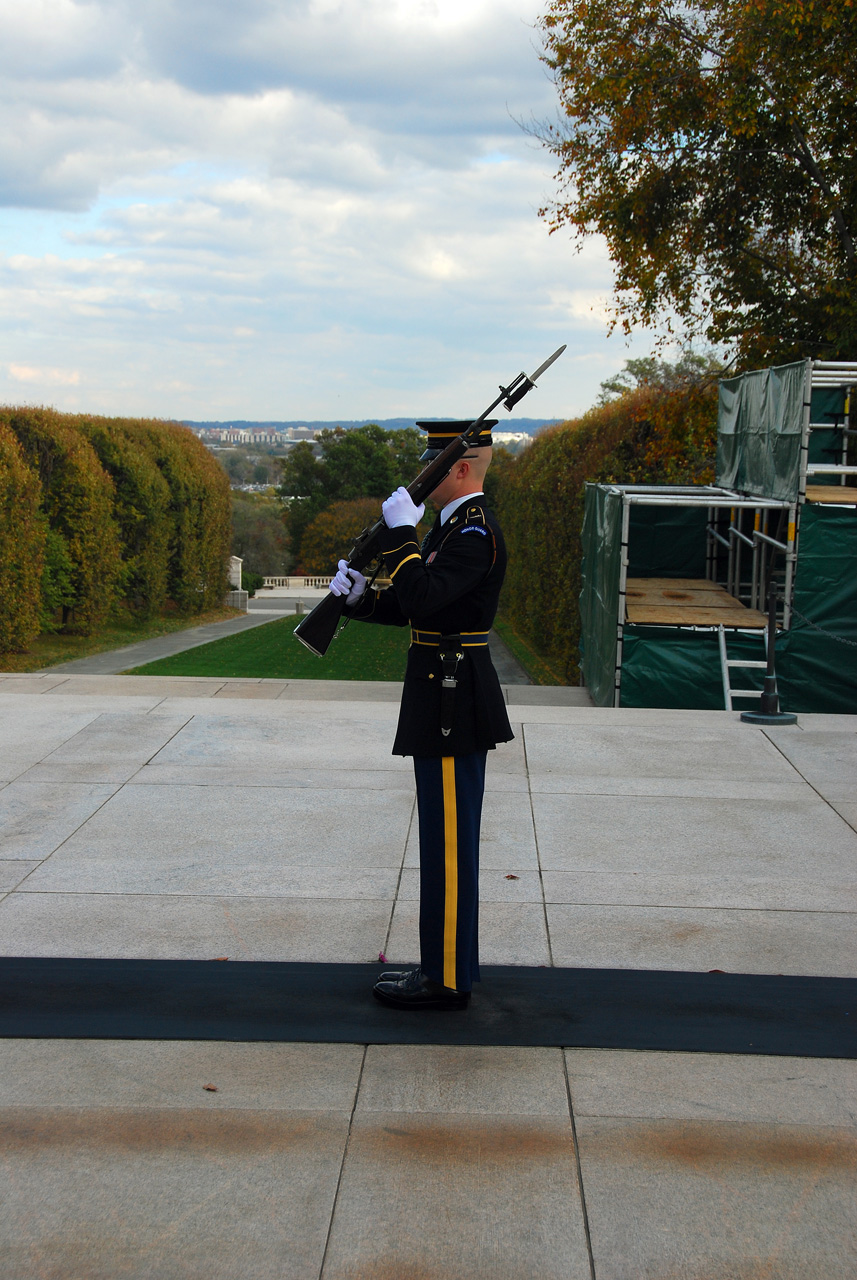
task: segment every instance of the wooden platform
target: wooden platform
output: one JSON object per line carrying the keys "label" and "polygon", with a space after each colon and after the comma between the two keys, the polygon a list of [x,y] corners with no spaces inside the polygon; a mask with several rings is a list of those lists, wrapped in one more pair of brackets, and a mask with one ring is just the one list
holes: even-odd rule
{"label": "wooden platform", "polygon": [[717,584],[704,579],[628,578],[626,592],[626,620],[630,623],[657,625],[697,626],[719,626],[750,628],[764,628],[768,619],[762,612],[748,608]]}
{"label": "wooden platform", "polygon": [[815,503],[853,505],[857,504],[857,486],[844,486],[838,485],[806,485],[806,500]]}

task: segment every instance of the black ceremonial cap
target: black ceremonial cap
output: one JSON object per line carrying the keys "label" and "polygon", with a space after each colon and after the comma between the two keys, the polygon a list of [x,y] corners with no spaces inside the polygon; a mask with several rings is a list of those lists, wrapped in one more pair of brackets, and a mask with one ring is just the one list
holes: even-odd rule
{"label": "black ceremonial cap", "polygon": [[[436,420],[434,421],[416,421],[415,426],[428,433],[427,448],[420,457],[420,461],[429,461],[438,456],[451,441],[465,432],[472,424],[474,420]],[[472,442],[472,447],[489,447],[493,444],[491,430],[499,421],[487,419],[480,424],[478,438]]]}

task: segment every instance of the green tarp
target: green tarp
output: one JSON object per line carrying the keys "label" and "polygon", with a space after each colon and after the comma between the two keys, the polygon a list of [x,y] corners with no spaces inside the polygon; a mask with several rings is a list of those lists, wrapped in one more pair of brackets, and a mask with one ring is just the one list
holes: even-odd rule
{"label": "green tarp", "polygon": [[751,494],[791,502],[797,499],[799,484],[799,470],[806,361],[749,373],[721,382],[718,415],[716,482],[718,486]]}
{"label": "green tarp", "polygon": [[[857,713],[857,508],[808,505],[803,507],[794,595],[794,606],[804,617],[794,615],[790,630],[777,635],[776,668],[782,709],[797,712]],[[642,626],[625,626],[621,686],[622,707],[681,707],[697,709],[724,709],[717,633]],[[729,657],[765,658],[762,640],[752,635],[727,632]],[[760,689],[762,673],[732,669],[731,681]],[[739,710],[752,709],[750,700],[735,702]]]}
{"label": "green tarp", "polygon": [[[857,508],[806,504],[802,509],[794,597],[795,613],[790,630],[777,637],[777,675],[783,709],[798,712],[857,712]],[[622,707],[676,707],[696,709],[724,709],[717,631],[625,625],[620,693]],[[581,644],[585,682],[597,706],[613,704],[621,546],[622,498],[601,486],[587,485],[585,508]],[[704,576],[696,572],[678,572],[704,550],[704,529],[697,528],[700,513],[687,508],[632,507],[628,576]],[[765,658],[761,634],[727,632],[730,657]],[[762,672],[732,669],[732,685],[761,688]],[[735,700],[737,709],[751,709],[755,702]]]}
{"label": "green tarp", "polygon": [[597,706],[613,705],[621,556],[622,496],[601,485],[586,484],[582,537],[582,589],[580,599],[581,625],[581,667],[586,685]]}
{"label": "green tarp", "polygon": [[708,513],[706,508],[671,506],[649,506],[631,503],[630,510],[628,577],[647,577],[704,578],[706,570],[706,532]]}
{"label": "green tarp", "polygon": [[[807,361],[744,374],[721,382],[718,415],[716,485],[754,495],[791,502],[797,500],[800,478],[800,450],[803,426],[803,401]],[[836,425],[844,410],[845,390],[838,388],[815,388],[811,394],[811,421],[816,424],[831,423],[830,430],[813,430],[810,435],[808,457],[810,463],[838,464],[841,460],[842,433]],[[825,484],[838,482],[833,476],[809,476],[809,482]]]}

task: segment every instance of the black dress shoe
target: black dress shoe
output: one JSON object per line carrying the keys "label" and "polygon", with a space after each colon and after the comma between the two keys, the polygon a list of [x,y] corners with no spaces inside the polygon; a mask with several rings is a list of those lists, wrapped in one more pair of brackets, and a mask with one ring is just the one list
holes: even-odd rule
{"label": "black dress shoe", "polygon": [[408,968],[400,970],[382,972],[377,980],[380,982],[397,982],[406,978],[419,969],[419,966],[412,966]]}
{"label": "black dress shoe", "polygon": [[381,1002],[391,1007],[403,1009],[425,1009],[456,1010],[466,1008],[470,1001],[470,992],[449,988],[428,978],[419,967],[408,972],[397,981],[380,980],[373,986],[373,995]]}

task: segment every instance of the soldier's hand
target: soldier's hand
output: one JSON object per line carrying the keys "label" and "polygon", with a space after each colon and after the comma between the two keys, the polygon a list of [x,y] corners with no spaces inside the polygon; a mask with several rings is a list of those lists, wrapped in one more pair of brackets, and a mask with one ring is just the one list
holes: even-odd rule
{"label": "soldier's hand", "polygon": [[389,529],[406,526],[416,527],[424,514],[425,508],[424,503],[417,507],[413,502],[405,486],[400,486],[382,505],[382,513]]}
{"label": "soldier's hand", "polygon": [[336,596],[345,596],[347,605],[354,605],[365,592],[367,580],[363,574],[355,569],[348,567],[345,560],[339,560],[338,565],[338,572],[329,584],[329,590]]}

